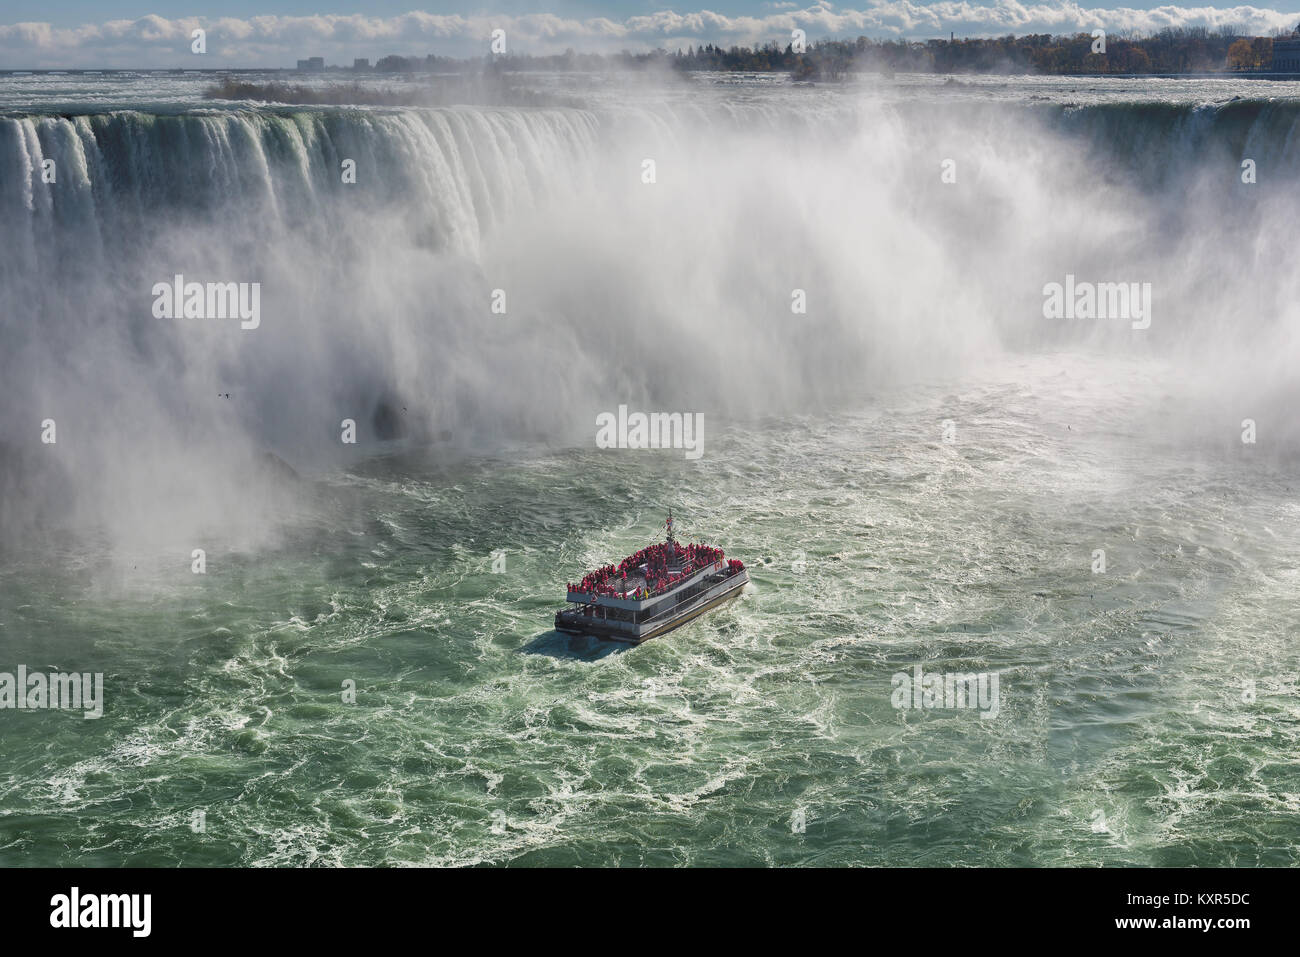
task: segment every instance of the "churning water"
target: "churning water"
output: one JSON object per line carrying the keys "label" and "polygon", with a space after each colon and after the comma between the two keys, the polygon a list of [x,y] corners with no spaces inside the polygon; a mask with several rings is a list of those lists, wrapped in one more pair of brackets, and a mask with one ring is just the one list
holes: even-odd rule
{"label": "churning water", "polygon": [[[139,76],[0,79],[0,670],[103,672],[105,714],[0,709],[0,864],[1296,864],[1300,858],[1296,453],[1300,90],[1260,82],[917,79],[804,89],[766,78],[702,77],[687,83],[530,79],[573,103],[556,107],[310,108],[203,101],[198,78]],[[745,560],[754,584],[726,609],[630,651],[550,631],[565,582],[654,540],[669,505],[685,531]],[[596,449],[595,418],[619,407],[704,414],[705,451]],[[261,321],[155,318],[153,286],[185,280],[261,284]],[[1077,282],[1151,284],[1149,327],[1123,317],[1045,319],[1045,286]],[[923,673],[996,675],[997,710],[898,707],[897,682]]]}

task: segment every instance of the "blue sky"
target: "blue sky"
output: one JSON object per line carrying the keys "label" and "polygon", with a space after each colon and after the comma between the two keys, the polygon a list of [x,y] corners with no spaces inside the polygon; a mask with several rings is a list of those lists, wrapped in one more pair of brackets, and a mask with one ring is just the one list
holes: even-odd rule
{"label": "blue sky", "polygon": [[[1169,25],[1233,26],[1262,36],[1300,23],[1300,0],[1281,0],[1273,5],[1178,6],[1151,0],[1121,0],[1113,5],[1065,0],[739,0],[447,0],[422,4],[415,0],[219,0],[210,4],[186,0],[0,0],[0,68],[83,67],[179,67],[292,66],[297,58],[321,54],[330,63],[351,64],[353,57],[377,58],[386,54],[471,56],[484,54],[492,29],[505,29],[510,51],[530,53],[560,52],[567,48],[598,52],[680,47],[709,42],[726,45],[789,41],[792,28],[803,29],[809,38],[869,36],[920,39],[956,34],[966,36],[1042,33],[1153,31]],[[208,51],[199,61],[189,51],[189,35],[196,26],[208,31]]]}

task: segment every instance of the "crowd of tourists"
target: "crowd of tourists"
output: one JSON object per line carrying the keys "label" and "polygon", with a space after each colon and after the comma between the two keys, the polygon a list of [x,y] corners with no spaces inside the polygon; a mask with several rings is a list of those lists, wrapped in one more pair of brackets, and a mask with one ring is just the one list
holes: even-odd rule
{"label": "crowd of tourists", "polygon": [[[682,580],[707,567],[726,561],[731,575],[744,568],[743,563],[736,559],[726,560],[722,550],[703,544],[682,544],[672,541],[651,545],[626,558],[616,566],[608,565],[589,573],[578,583],[568,583],[569,592],[625,598],[642,599],[653,597],[670,589]],[[633,573],[632,591],[628,590],[628,572]],[[638,580],[644,575],[644,585]]]}

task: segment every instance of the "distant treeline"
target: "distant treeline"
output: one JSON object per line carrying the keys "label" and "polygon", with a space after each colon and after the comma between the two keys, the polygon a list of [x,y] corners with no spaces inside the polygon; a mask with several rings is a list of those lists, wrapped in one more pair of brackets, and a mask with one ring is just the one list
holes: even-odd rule
{"label": "distant treeline", "polygon": [[1094,38],[1087,34],[1055,36],[1044,34],[983,39],[883,40],[859,37],[855,40],[822,40],[809,45],[805,52],[796,53],[792,46],[769,43],[755,48],[735,46],[726,49],[711,44],[670,52],[662,49],[647,53],[579,54],[571,50],[551,56],[504,56],[464,60],[442,57],[384,57],[373,68],[379,72],[462,72],[487,66],[494,71],[599,71],[621,68],[669,68],[682,71],[785,72],[797,79],[835,79],[854,72],[895,72],[1077,74],[1115,74],[1233,72],[1269,69],[1273,38],[1248,36],[1237,28],[1168,28],[1149,36],[1115,34],[1105,37],[1105,53],[1093,53]]}

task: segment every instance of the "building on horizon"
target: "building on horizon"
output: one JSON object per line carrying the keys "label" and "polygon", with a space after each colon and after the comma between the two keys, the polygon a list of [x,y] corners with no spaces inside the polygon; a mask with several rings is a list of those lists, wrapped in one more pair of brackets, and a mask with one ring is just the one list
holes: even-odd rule
{"label": "building on horizon", "polygon": [[370,71],[370,62],[368,58],[355,58],[352,69],[355,71]]}
{"label": "building on horizon", "polygon": [[1289,37],[1274,37],[1272,45],[1272,56],[1271,71],[1276,72],[1300,72],[1300,25]]}
{"label": "building on horizon", "polygon": [[299,59],[297,62],[297,70],[301,71],[318,72],[325,70],[325,63],[323,57],[312,57],[307,59]]}

